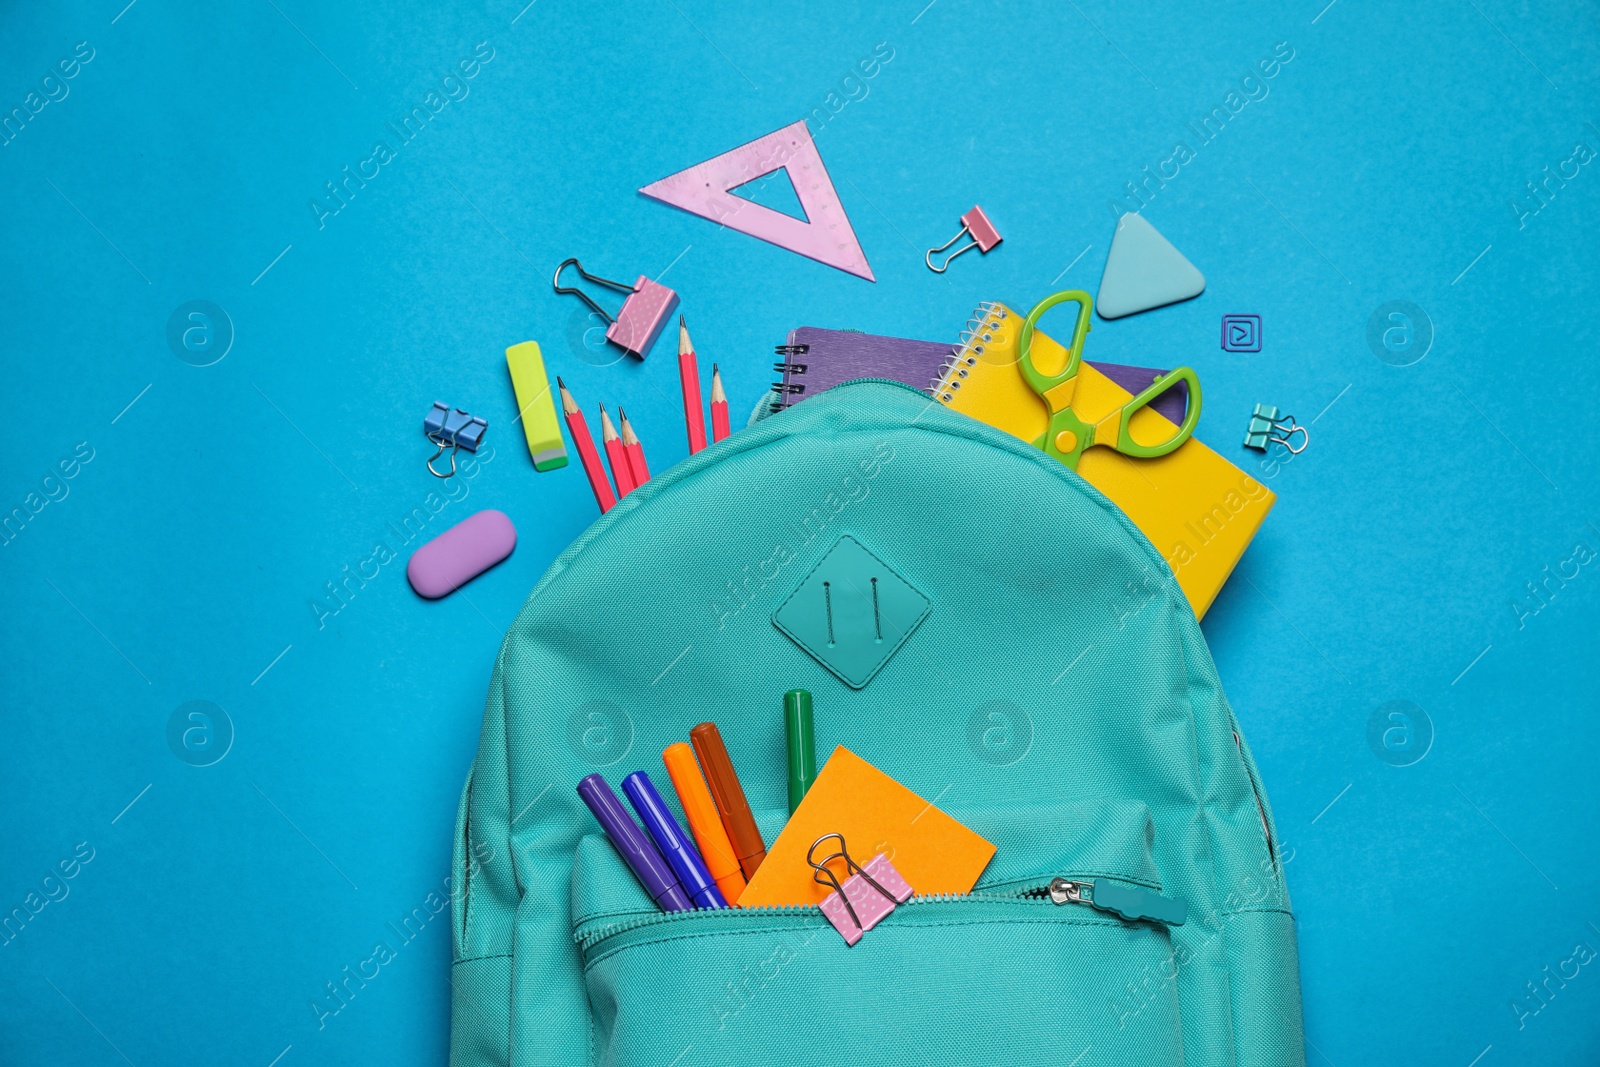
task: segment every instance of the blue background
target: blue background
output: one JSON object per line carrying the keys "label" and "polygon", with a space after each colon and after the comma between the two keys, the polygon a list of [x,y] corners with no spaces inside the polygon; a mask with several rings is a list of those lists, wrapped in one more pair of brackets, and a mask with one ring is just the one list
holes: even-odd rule
{"label": "blue background", "polygon": [[[6,7],[0,45],[0,110],[14,109],[83,40],[94,55],[0,150],[6,313],[0,320],[10,427],[0,510],[55,498],[5,536],[1,912],[21,907],[81,841],[94,853],[0,949],[0,1057],[7,1063],[441,1063],[448,1044],[448,923],[431,924],[334,1016],[309,1006],[448,877],[453,820],[496,647],[529,587],[596,512],[578,466],[536,475],[519,434],[502,349],[535,338],[584,405],[625,405],[659,471],[685,454],[670,334],[646,362],[616,362],[580,305],[550,292],[549,273],[568,254],[609,278],[660,277],[679,292],[703,361],[721,363],[738,422],[770,380],[771,346],[802,323],[951,340],[980,299],[1025,306],[1056,288],[1097,288],[1123,187],[1185,142],[1196,152],[1142,212],[1207,275],[1199,300],[1096,327],[1088,352],[1102,361],[1198,368],[1206,389],[1199,436],[1267,482],[1280,501],[1203,626],[1276,808],[1298,920],[1311,1063],[1591,1063],[1600,1057],[1600,974],[1592,963],[1535,1001],[1524,986],[1600,939],[1596,834],[1598,562],[1600,510],[1597,486],[1600,160],[1588,163],[1535,214],[1526,183],[1599,140],[1600,30],[1593,7],[1482,0],[1404,6],[1357,0],[1259,4],[1057,3],[723,4],[692,0],[333,6],[260,0],[230,6],[114,1]],[[805,116],[879,281],[873,285],[640,197],[636,188]],[[427,538],[483,506],[511,514],[521,541],[508,562],[442,602],[420,601],[401,573],[414,541],[333,613],[311,606],[433,491],[419,421],[436,398],[488,417],[491,452],[426,528]],[[194,367],[167,344],[168,317],[191,299],[221,306],[236,336],[220,362]],[[1391,299],[1421,306],[1435,334],[1425,359],[1395,367],[1368,346],[1368,317]],[[1306,453],[1267,468],[1238,444],[1254,403],[1273,403],[1313,425]],[[997,221],[1005,243],[936,277],[921,261],[976,200]],[[1294,56],[1209,144],[1190,131],[1281,41]],[[389,130],[482,42],[494,55],[408,145]],[[192,767],[168,744],[168,719],[191,700],[215,702],[214,764]],[[335,215],[309,206],[381,139],[395,154]],[[1218,321],[1232,311],[1263,316],[1261,353],[1221,352]],[[1421,709],[1369,744],[1369,719],[1393,699]],[[44,481],[83,441],[94,456],[67,480]],[[870,79],[845,81],[882,41],[893,51]],[[1540,603],[1524,586],[1566,568]]]}

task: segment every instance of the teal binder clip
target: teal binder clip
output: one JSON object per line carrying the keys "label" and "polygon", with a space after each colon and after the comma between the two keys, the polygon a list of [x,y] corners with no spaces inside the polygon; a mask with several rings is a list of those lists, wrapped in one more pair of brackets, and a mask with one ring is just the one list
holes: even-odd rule
{"label": "teal binder clip", "polygon": [[[1299,425],[1293,415],[1281,415],[1276,406],[1256,404],[1244,440],[1245,447],[1265,452],[1270,444],[1279,444],[1295,455],[1301,453],[1308,444],[1309,436],[1307,428]],[[1292,442],[1296,433],[1301,434],[1298,448]]]}

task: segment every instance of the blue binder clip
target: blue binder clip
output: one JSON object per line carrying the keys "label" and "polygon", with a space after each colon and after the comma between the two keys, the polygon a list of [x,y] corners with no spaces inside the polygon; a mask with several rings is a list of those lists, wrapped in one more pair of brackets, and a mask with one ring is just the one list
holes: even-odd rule
{"label": "blue binder clip", "polygon": [[[424,418],[424,433],[439,449],[427,462],[429,472],[438,478],[448,478],[456,472],[456,452],[463,448],[474,453],[487,429],[487,420],[471,416],[464,410],[452,408],[437,400]],[[451,451],[451,466],[448,472],[439,472],[431,465],[448,447]]]}
{"label": "blue binder clip", "polygon": [[[1307,428],[1298,424],[1293,415],[1281,415],[1277,407],[1258,403],[1254,408],[1244,441],[1245,447],[1265,452],[1270,444],[1282,444],[1290,453],[1297,454],[1304,450],[1308,443],[1309,435]],[[1297,433],[1301,434],[1300,448],[1294,447],[1292,436]]]}

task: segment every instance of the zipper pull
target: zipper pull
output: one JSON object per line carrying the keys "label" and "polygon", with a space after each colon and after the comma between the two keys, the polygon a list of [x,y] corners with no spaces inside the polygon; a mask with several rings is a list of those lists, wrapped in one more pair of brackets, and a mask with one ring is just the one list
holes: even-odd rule
{"label": "zipper pull", "polygon": [[1052,880],[1048,888],[1050,898],[1054,904],[1082,903],[1129,921],[1154,921],[1170,926],[1182,926],[1187,916],[1187,904],[1183,899],[1166,897],[1144,889],[1125,887],[1109,881],[1075,881],[1058,877]]}

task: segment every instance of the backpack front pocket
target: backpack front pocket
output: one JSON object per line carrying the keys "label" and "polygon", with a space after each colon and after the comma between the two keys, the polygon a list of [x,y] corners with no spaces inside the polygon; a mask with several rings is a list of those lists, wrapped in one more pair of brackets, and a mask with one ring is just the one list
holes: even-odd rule
{"label": "backpack front pocket", "polygon": [[[1066,835],[1081,854],[1053,862],[1040,858],[1029,876],[1001,863],[968,896],[916,897],[899,907],[851,948],[814,907],[735,909],[665,914],[634,906],[603,913],[593,906],[610,894],[583,890],[585,876],[628,877],[605,862],[603,838],[585,839],[575,867],[574,924],[591,1010],[591,1063],[620,1066],[863,1062],[952,1065],[1018,1063],[1182,1065],[1183,1055],[1170,937],[1162,922],[1126,920],[1089,905],[1061,879],[1093,881],[1109,899],[1115,889],[1160,892],[1148,863],[1149,817],[1140,804],[1110,811],[1099,801],[1096,834],[1111,843],[1128,839],[1104,831],[1121,819],[1137,844],[1110,846],[1121,869],[1107,871],[1107,855],[1081,855],[1082,840]],[[1130,985],[1148,999],[1137,1014],[1122,1011]],[[980,833],[986,821],[977,812],[962,815]],[[1058,808],[1053,826],[1072,825]]]}

